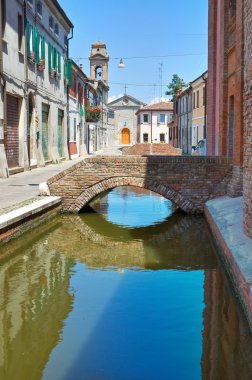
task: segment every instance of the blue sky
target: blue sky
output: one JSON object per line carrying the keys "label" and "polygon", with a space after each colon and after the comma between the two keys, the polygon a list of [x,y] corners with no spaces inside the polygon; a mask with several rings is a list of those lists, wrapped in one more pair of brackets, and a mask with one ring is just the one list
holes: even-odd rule
{"label": "blue sky", "polygon": [[[134,0],[120,1],[111,0],[101,1],[59,0],[61,5],[75,26],[74,31],[74,38],[71,42],[69,55],[73,58],[88,58],[92,42],[101,41],[106,43],[108,52],[111,58],[109,65],[109,73],[110,97],[116,97],[124,93],[124,84],[134,84],[133,86],[128,85],[127,93],[147,103],[160,96],[160,77],[159,73],[160,63],[163,63],[163,84],[169,83],[174,73],[178,73],[187,83],[196,78],[207,69],[207,0],[184,0],[176,1],[172,0],[138,1]],[[138,57],[161,56],[163,55],[178,55],[169,57],[157,58],[125,59],[125,68],[120,70],[117,66],[119,62],[117,57]],[[88,59],[84,59],[76,62],[83,63],[85,73],[89,75],[89,63]],[[136,84],[153,85],[151,86],[135,86]]]}

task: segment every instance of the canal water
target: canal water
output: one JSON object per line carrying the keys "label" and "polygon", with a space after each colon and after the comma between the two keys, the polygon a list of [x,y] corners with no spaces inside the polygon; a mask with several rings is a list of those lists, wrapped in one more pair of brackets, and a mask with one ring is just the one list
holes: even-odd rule
{"label": "canal water", "polygon": [[58,216],[0,248],[0,380],[147,380],[247,380],[252,379],[252,342],[248,327],[227,279],[219,263],[204,219],[200,217],[190,217],[177,211],[169,201],[150,192],[130,187],[121,187],[107,193],[93,201],[90,208],[75,216]]}

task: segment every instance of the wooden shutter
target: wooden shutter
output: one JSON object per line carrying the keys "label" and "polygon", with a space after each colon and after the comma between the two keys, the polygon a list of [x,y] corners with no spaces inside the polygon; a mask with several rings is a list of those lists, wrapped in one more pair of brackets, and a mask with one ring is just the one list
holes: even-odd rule
{"label": "wooden shutter", "polygon": [[48,105],[42,104],[42,149],[44,158],[47,162],[48,158],[48,121],[49,111],[49,107]]}
{"label": "wooden shutter", "polygon": [[27,58],[30,59],[30,54],[31,50],[30,45],[30,24],[28,20],[26,20],[26,46],[27,54]]}
{"label": "wooden shutter", "polygon": [[18,98],[14,97],[10,95],[7,95],[7,131],[6,146],[6,150],[7,160],[9,168],[11,168],[19,166],[19,111]]}

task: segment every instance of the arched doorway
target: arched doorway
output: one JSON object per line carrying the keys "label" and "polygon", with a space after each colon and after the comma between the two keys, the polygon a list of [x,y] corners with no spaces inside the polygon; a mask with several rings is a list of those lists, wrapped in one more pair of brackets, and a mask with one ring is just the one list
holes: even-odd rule
{"label": "arched doorway", "polygon": [[122,137],[121,142],[122,140],[122,145],[129,145],[130,143],[130,130],[128,128],[124,128],[122,131]]}

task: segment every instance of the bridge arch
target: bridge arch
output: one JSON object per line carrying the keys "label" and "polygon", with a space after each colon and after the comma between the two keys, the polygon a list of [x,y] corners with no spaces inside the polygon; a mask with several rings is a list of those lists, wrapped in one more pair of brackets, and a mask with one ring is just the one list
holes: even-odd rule
{"label": "bridge arch", "polygon": [[114,188],[122,186],[134,186],[150,190],[158,194],[171,201],[181,209],[185,212],[189,214],[196,214],[197,210],[192,202],[179,193],[164,185],[154,181],[148,182],[145,179],[136,177],[111,177],[97,183],[94,185],[84,190],[73,202],[69,207],[68,211],[74,213],[78,213],[84,207],[94,198],[101,193]]}

